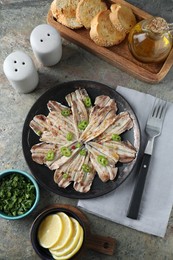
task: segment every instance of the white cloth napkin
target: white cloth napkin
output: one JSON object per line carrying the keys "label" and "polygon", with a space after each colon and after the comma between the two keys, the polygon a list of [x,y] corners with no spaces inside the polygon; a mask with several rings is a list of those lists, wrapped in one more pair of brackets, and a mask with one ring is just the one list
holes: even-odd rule
{"label": "white cloth napkin", "polygon": [[[97,198],[78,201],[78,206],[87,211],[101,217],[146,233],[147,233],[162,237],[165,235],[173,203],[173,173],[172,169],[173,153],[173,104],[169,103],[163,127],[161,136],[156,139],[153,153],[147,177],[139,214],[139,220],[134,220],[126,217],[135,182],[137,174],[138,173],[134,171],[126,181],[115,190],[103,196]],[[155,97],[130,89],[118,86],[117,91],[129,102],[137,117],[141,128],[142,144],[143,150],[146,142],[146,136],[144,131],[149,112],[151,111]]]}

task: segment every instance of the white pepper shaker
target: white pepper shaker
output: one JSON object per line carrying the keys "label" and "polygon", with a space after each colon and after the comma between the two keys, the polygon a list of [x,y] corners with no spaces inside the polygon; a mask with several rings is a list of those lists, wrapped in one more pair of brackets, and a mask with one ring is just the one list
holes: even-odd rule
{"label": "white pepper shaker", "polygon": [[3,67],[4,72],[7,78],[15,90],[20,93],[28,93],[32,91],[37,87],[39,80],[38,74],[35,66],[32,60],[27,54],[22,51],[15,51],[7,56],[4,62]]}
{"label": "white pepper shaker", "polygon": [[30,40],[31,46],[36,57],[44,66],[52,66],[58,63],[60,60],[62,56],[62,45],[61,38],[59,33],[55,28],[50,25],[46,24],[41,24],[34,28],[32,32],[31,31]]}

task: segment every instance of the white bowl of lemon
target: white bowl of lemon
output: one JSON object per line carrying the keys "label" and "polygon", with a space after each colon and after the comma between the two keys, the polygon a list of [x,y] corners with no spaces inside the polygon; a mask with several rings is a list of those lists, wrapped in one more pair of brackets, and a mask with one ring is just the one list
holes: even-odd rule
{"label": "white bowl of lemon", "polygon": [[74,206],[56,204],[49,207],[40,214],[37,217],[34,221],[32,225],[30,234],[31,240],[32,245],[36,253],[43,259],[48,259],[46,260],[53,259],[62,260],[71,259],[75,259],[82,253],[82,249],[84,241],[85,233],[85,226],[81,220],[74,211]]}

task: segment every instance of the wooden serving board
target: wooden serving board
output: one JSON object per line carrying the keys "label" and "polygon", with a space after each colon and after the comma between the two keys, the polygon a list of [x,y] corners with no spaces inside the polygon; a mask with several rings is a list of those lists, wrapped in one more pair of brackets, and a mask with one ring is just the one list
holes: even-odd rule
{"label": "wooden serving board", "polygon": [[85,255],[87,250],[90,249],[103,254],[108,255],[114,255],[116,249],[117,243],[116,239],[111,237],[97,235],[92,233],[90,228],[90,224],[85,214],[78,208],[71,205],[65,204],[54,204],[47,207],[38,215],[34,221],[31,226],[30,233],[30,237],[32,245],[37,254],[39,255],[41,259],[51,260],[52,258],[48,249],[43,249],[40,245],[38,241],[38,236],[37,234],[39,225],[45,217],[51,214],[55,214],[59,212],[63,212],[67,214],[69,216],[74,218],[79,222],[82,227],[84,231],[84,238],[83,243],[79,251],[71,258],[70,259],[76,260],[85,259]]}
{"label": "wooden serving board", "polygon": [[[89,34],[89,30],[83,28],[74,30],[70,29],[63,25],[58,22],[53,18],[51,10],[49,10],[47,17],[47,23],[51,25],[58,30],[62,37],[84,48],[97,56],[102,58],[113,65],[133,76],[143,81],[150,83],[157,83],[161,81],[166,75],[169,71],[173,64],[173,47],[167,58],[164,62],[158,63],[144,63],[140,62],[133,57],[129,50],[128,45],[127,38],[119,45],[107,48],[96,45],[90,38]],[[123,0],[107,0],[106,2],[109,4],[113,3],[117,3],[125,5],[131,8],[136,16],[137,20],[138,21],[149,18],[153,15],[147,13],[140,9],[130,4]]]}

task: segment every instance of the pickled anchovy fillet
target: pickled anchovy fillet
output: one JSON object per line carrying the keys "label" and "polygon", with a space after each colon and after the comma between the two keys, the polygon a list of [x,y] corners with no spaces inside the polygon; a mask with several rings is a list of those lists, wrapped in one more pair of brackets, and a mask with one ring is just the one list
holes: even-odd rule
{"label": "pickled anchovy fillet", "polygon": [[89,150],[90,154],[90,159],[93,166],[98,174],[99,178],[104,182],[107,182],[108,180],[112,180],[116,177],[118,168],[116,167],[114,162],[111,158],[107,157],[109,164],[107,166],[103,166],[100,164],[99,163],[97,159],[99,155],[104,155],[98,151],[98,150],[91,147],[92,146],[87,145],[87,149]]}
{"label": "pickled anchovy fillet", "polygon": [[44,131],[41,136],[39,140],[42,142],[57,144],[60,146],[64,146],[67,142],[67,140],[66,139],[61,137],[60,135],[56,135],[53,133],[49,131]]}
{"label": "pickled anchovy fillet", "polygon": [[[54,160],[56,160],[58,158],[59,154],[59,146],[58,148],[57,144],[54,144],[42,142],[43,143],[40,143],[33,145],[31,149],[32,157],[33,161],[37,162],[39,164],[45,164],[49,166],[50,162],[46,160],[46,156],[50,151],[54,152]],[[53,161],[52,159],[51,164]]]}
{"label": "pickled anchovy fillet", "polygon": [[104,107],[109,106],[113,108],[116,114],[117,110],[117,105],[114,99],[111,99],[110,97],[103,95],[96,97],[94,104],[99,106],[100,107]]}
{"label": "pickled anchovy fillet", "polygon": [[75,156],[76,154],[79,150],[79,148],[76,149],[71,151],[71,156],[67,157],[69,156],[64,156],[64,155],[59,158],[52,164],[51,164],[50,168],[51,170],[55,170],[59,168],[64,164],[66,163],[73,158],[74,154]]}
{"label": "pickled anchovy fillet", "polygon": [[52,131],[54,130],[57,136],[59,134],[66,139],[67,132],[68,133],[70,132],[73,133],[73,136],[76,140],[75,130],[73,125],[70,124],[68,120],[65,120],[65,118],[60,116],[54,111],[53,111],[49,113],[47,117],[47,120],[50,126],[51,129],[52,127]]}
{"label": "pickled anchovy fillet", "polygon": [[115,141],[108,141],[103,143],[103,147],[108,147],[116,150],[116,154],[117,153],[119,157],[119,161],[123,163],[128,163],[135,159],[136,155],[136,150],[132,144],[128,141],[117,142]]}
{"label": "pickled anchovy fillet", "polygon": [[115,161],[113,162],[116,164],[118,162],[119,158],[119,156],[115,148],[115,146],[111,145],[113,146],[108,146],[110,145],[106,146],[95,142],[89,142],[88,144],[95,149],[99,151],[97,152],[100,152],[109,158],[110,158]]}
{"label": "pickled anchovy fillet", "polygon": [[115,110],[110,107],[106,107],[100,108],[99,106],[95,106],[91,112],[89,120],[89,124],[82,134],[80,138],[85,142],[87,142],[95,138],[105,131],[108,127],[114,123],[115,119]]}
{"label": "pickled anchovy fillet", "polygon": [[73,117],[71,113],[68,117],[64,117],[61,113],[64,109],[70,109],[69,107],[65,106],[60,103],[56,101],[52,101],[52,100],[48,102],[47,106],[50,112],[55,112],[57,113],[59,118],[61,118],[61,119],[69,124],[71,124],[73,127]]}
{"label": "pickled anchovy fillet", "polygon": [[133,121],[130,116],[128,112],[122,112],[118,114],[115,119],[114,124],[110,125],[104,132],[104,133],[98,136],[97,139],[98,141],[102,141],[102,142],[111,140],[113,134],[117,134],[119,135],[123,133],[128,130],[130,130],[133,126]]}
{"label": "pickled anchovy fillet", "polygon": [[76,89],[76,91],[69,94],[65,97],[67,101],[69,106],[71,107],[73,117],[74,125],[77,137],[79,138],[80,134],[81,136],[82,131],[78,128],[78,124],[82,121],[88,121],[88,112],[85,106],[82,97],[81,99],[81,94],[79,90],[77,91]]}
{"label": "pickled anchovy fillet", "polygon": [[43,115],[36,115],[30,123],[29,125],[34,132],[39,136],[44,132],[44,131],[49,129],[49,126],[47,122],[47,117]]}
{"label": "pickled anchovy fillet", "polygon": [[57,183],[59,187],[63,187],[64,188],[68,186],[73,181],[74,181],[80,177],[77,176],[81,175],[82,171],[82,166],[85,160],[85,159],[84,155],[81,159],[81,155],[78,153],[76,153],[72,160],[70,160],[65,164],[63,164],[60,168],[55,171],[54,175],[54,179],[56,183]]}
{"label": "pickled anchovy fillet", "polygon": [[89,191],[93,182],[96,173],[94,168],[90,161],[90,155],[89,152],[87,156],[85,156],[83,163],[89,166],[89,170],[88,172],[84,172],[81,168],[80,170],[75,176],[74,182],[73,186],[76,191],[85,193]]}

